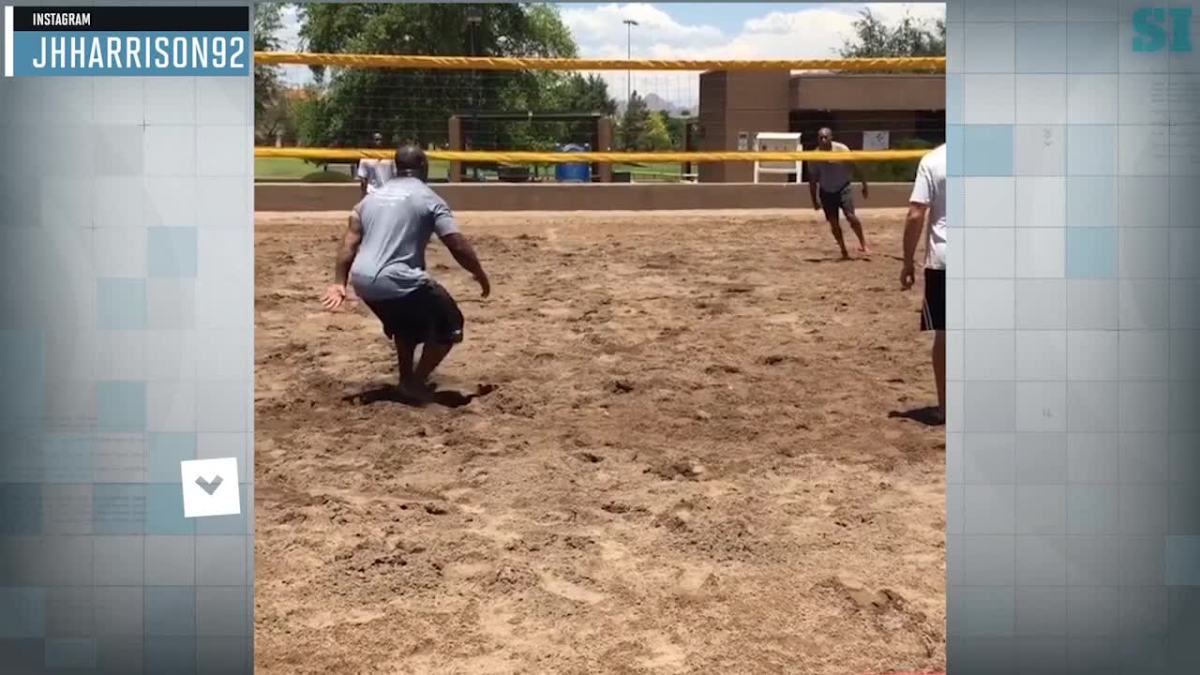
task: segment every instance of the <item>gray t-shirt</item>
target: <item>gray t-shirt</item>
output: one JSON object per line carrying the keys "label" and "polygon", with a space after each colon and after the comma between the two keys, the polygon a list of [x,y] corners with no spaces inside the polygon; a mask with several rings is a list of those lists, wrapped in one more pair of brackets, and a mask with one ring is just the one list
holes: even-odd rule
{"label": "gray t-shirt", "polygon": [[[814,161],[809,163],[809,173],[811,178],[817,182],[821,190],[825,192],[839,192],[851,182],[852,174],[851,162],[834,162]],[[838,142],[832,142],[831,152],[849,152],[848,146]]]}
{"label": "gray t-shirt", "polygon": [[402,177],[390,180],[364,198],[357,207],[363,230],[362,240],[350,270],[350,280],[357,294],[365,300],[384,300],[402,297],[430,282],[425,268],[425,250],[431,235],[436,234],[440,237],[459,232],[459,228],[448,206],[434,191],[418,179]]}

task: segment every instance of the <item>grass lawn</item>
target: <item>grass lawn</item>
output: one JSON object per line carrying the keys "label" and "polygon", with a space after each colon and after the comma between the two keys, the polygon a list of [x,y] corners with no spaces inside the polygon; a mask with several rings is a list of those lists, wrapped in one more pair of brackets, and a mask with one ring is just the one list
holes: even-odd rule
{"label": "grass lawn", "polygon": [[330,166],[329,172],[323,172],[320,165],[311,164],[301,159],[289,158],[255,158],[255,177],[256,181],[275,182],[298,181],[304,180],[319,182],[350,181],[349,166],[344,164]]}
{"label": "grass lawn", "polygon": [[[326,182],[351,181],[348,164],[334,164],[329,166],[329,171],[323,171],[320,165],[312,164],[304,160],[292,158],[255,158],[255,179],[264,182],[284,182],[293,181]],[[613,168],[614,172],[633,172],[634,182],[663,181],[677,181],[682,171],[682,165],[674,163],[647,163],[638,165],[622,164],[614,164]],[[445,180],[449,172],[449,162],[441,160],[431,160],[430,165],[430,177],[434,180]],[[539,168],[539,174],[543,176],[553,176],[553,166],[544,166]]]}
{"label": "grass lawn", "polygon": [[[337,163],[329,165],[329,171],[322,171],[321,165],[310,163],[304,160],[292,158],[255,158],[255,180],[266,182],[282,182],[295,181],[324,182],[351,181],[348,163]],[[449,162],[434,160],[430,162],[430,176],[435,179],[445,179],[448,174]]]}

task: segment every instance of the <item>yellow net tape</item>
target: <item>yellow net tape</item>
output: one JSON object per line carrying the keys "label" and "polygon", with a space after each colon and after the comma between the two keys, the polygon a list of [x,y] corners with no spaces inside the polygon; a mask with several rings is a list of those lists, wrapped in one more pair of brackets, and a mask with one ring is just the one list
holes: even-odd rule
{"label": "yellow net tape", "polygon": [[[428,157],[433,160],[468,162],[490,162],[504,164],[623,163],[781,162],[810,161],[879,161],[918,160],[930,151],[925,149],[907,150],[830,152],[813,151],[781,152],[519,152],[493,151],[427,151]],[[254,154],[258,158],[294,158],[318,161],[352,161],[366,158],[389,159],[394,156],[394,150],[257,147]]]}
{"label": "yellow net tape", "polygon": [[481,70],[652,70],[675,71],[738,70],[829,70],[850,72],[923,71],[940,72],[945,70],[945,57],[842,59],[761,60],[693,60],[545,58],[508,58],[429,56],[302,53],[279,52],[255,52],[255,65],[299,65],[368,68]]}

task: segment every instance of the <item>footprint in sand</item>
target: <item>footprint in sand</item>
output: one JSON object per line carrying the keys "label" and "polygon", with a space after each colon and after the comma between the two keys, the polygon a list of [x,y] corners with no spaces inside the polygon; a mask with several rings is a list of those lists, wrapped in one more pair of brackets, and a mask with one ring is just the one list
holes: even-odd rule
{"label": "footprint in sand", "polygon": [[479,609],[479,625],[484,633],[494,638],[507,641],[512,641],[514,634],[514,625],[518,622],[516,613],[505,606],[497,604]]}
{"label": "footprint in sand", "polygon": [[703,586],[711,579],[713,575],[711,567],[705,566],[687,566],[680,570],[676,582],[678,590],[684,594],[694,594],[700,591]]}
{"label": "footprint in sand", "polygon": [[610,540],[603,540],[599,541],[600,557],[605,563],[613,564],[626,559],[629,557],[629,552],[627,547],[618,542]]}
{"label": "footprint in sand", "polygon": [[360,625],[369,623],[382,618],[387,615],[383,612],[360,609],[355,609],[347,612],[320,612],[300,620],[301,624],[309,628],[321,630],[340,625]]}
{"label": "footprint in sand", "polygon": [[588,604],[596,604],[607,598],[605,594],[590,590],[574,583],[544,573],[540,576],[542,589],[554,595],[576,602]]}
{"label": "footprint in sand", "polygon": [[645,641],[645,647],[652,652],[652,656],[641,660],[641,664],[644,668],[655,669],[667,669],[675,671],[683,667],[686,659],[686,652],[680,647],[672,643],[667,636],[659,634],[652,634]]}
{"label": "footprint in sand", "polygon": [[495,567],[492,563],[485,562],[467,562],[451,563],[444,568],[443,574],[449,579],[463,580],[481,578],[494,571]]}
{"label": "footprint in sand", "polygon": [[518,540],[522,537],[517,533],[505,529],[500,525],[508,520],[487,515],[487,511],[484,507],[464,504],[459,504],[459,508],[474,517],[479,526],[466,530],[470,533],[492,541],[501,548]]}

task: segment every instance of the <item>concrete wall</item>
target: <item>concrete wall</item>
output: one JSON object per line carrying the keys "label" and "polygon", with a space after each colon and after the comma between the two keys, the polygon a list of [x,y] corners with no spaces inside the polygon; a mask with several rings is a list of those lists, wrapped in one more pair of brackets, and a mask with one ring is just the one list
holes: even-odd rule
{"label": "concrete wall", "polygon": [[790,79],[789,107],[794,110],[839,110],[854,111],[945,110],[945,79],[943,74],[853,74],[814,73],[797,75]]}
{"label": "concrete wall", "polygon": [[[434,184],[434,189],[457,211],[627,211],[780,208],[811,209],[807,185],[801,184],[525,184],[459,184]],[[359,187],[352,184],[308,184],[260,183],[255,186],[255,211],[348,211],[358,201]],[[911,183],[872,184],[871,200],[863,200],[860,193],[856,198],[860,208],[906,206],[911,192]]]}

